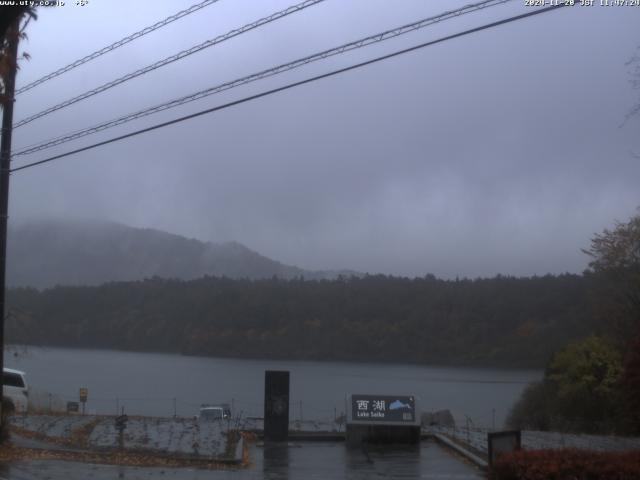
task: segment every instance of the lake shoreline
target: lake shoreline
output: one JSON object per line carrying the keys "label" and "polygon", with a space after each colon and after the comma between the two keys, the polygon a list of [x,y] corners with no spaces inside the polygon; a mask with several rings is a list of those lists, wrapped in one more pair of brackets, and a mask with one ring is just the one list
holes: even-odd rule
{"label": "lake shoreline", "polygon": [[336,358],[322,358],[310,357],[304,358],[292,356],[276,355],[270,357],[246,355],[242,356],[224,355],[208,355],[182,352],[178,350],[172,351],[150,350],[136,350],[110,347],[49,344],[14,344],[8,343],[5,349],[14,347],[45,348],[80,350],[107,351],[129,353],[159,354],[176,355],[192,358],[215,359],[228,359],[233,360],[289,362],[301,362],[342,363],[376,365],[409,365],[426,367],[449,368],[465,368],[494,369],[520,371],[538,371],[544,369],[545,365],[540,365],[533,363],[526,363],[520,364],[512,362],[508,365],[497,362],[460,362],[456,363],[446,362],[415,362],[399,359]]}
{"label": "lake shoreline", "polygon": [[529,383],[541,380],[543,370],[535,370],[429,366],[408,364],[244,359],[200,357],[173,354],[15,345],[6,352],[5,365],[25,372],[31,393],[29,398],[46,410],[51,402],[64,409],[69,401],[78,402],[79,388],[88,390],[87,412],[94,414],[116,414],[124,407],[128,415],[164,416],[171,415],[193,416],[197,414],[201,405],[227,403],[244,417],[262,415],[264,407],[264,379],[266,370],[285,370],[290,372],[290,418],[294,420],[333,420],[345,412],[347,396],[351,394],[371,394],[412,395],[421,400],[421,412],[449,409],[459,423],[470,417],[477,426],[500,425]]}

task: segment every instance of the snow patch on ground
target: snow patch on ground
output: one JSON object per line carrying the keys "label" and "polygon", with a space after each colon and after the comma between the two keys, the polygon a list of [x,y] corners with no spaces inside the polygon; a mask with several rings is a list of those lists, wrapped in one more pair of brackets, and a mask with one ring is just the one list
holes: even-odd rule
{"label": "snow patch on ground", "polygon": [[[147,450],[176,454],[204,456],[214,458],[223,456],[226,452],[227,432],[230,425],[225,421],[200,421],[196,419],[182,418],[130,417],[124,432],[124,448],[134,450]],[[11,423],[17,427],[49,437],[65,440],[72,440],[74,433],[94,422],[95,426],[88,434],[87,447],[104,448],[116,448],[119,444],[118,432],[115,426],[115,417],[96,416],[48,415],[13,416]]]}
{"label": "snow patch on ground", "polygon": [[[573,448],[597,451],[620,451],[640,449],[640,437],[625,437],[598,435],[590,435],[535,431],[522,431],[521,438],[523,449],[550,449]],[[486,454],[488,449],[487,440],[487,434],[492,430],[482,429],[450,428],[437,427],[425,427],[422,432],[429,433],[438,433],[447,435],[469,445],[475,449]]]}

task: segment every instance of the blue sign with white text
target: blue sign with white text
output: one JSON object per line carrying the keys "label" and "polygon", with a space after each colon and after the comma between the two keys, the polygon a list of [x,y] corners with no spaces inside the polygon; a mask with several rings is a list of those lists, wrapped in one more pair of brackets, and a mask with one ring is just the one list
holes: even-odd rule
{"label": "blue sign with white text", "polygon": [[415,400],[413,396],[366,395],[357,395],[355,394],[351,396],[352,402],[352,417],[353,421],[374,421],[397,422],[404,422],[411,423],[415,421]]}

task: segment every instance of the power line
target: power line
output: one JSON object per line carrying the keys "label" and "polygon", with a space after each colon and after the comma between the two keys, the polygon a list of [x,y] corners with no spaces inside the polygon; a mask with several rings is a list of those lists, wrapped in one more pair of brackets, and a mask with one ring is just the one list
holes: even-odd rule
{"label": "power line", "polygon": [[54,112],[112,88],[125,82],[150,72],[210,47],[284,17],[325,1],[326,0],[307,0],[250,23],[192,47],[165,58],[93,89],[39,112],[16,123],[13,128],[18,128],[44,116]]}
{"label": "power line", "polygon": [[567,4],[554,5],[486,24],[407,48],[346,67],[312,77],[253,95],[221,105],[132,132],[84,147],[11,169],[11,173],[40,165],[72,155],[135,136],[201,116],[228,108],[277,93],[290,89],[344,73],[427,47],[450,40],[527,18],[561,8]]}
{"label": "power line", "polygon": [[125,45],[141,37],[167,25],[177,20],[219,1],[220,0],[204,0],[187,8],[156,23],[132,34],[94,52],[36,80],[19,89],[14,93],[17,95],[33,88],[45,82],[63,74],[83,64],[93,60],[107,53]]}
{"label": "power line", "polygon": [[428,26],[480,10],[506,3],[513,0],[484,0],[484,1],[446,12],[366,37],[283,64],[227,82],[151,107],[96,125],[27,147],[13,154],[14,157],[33,153],[65,143],[92,134],[156,113],[213,95],[234,88],[295,69],[311,63],[397,37]]}

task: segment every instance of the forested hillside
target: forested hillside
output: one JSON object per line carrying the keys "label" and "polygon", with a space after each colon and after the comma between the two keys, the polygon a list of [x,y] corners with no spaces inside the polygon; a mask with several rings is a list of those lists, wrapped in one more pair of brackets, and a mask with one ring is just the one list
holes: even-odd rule
{"label": "forested hillside", "polygon": [[50,220],[22,224],[11,228],[8,236],[7,281],[12,286],[46,288],[58,285],[97,285],[111,281],[133,281],[155,276],[188,280],[210,275],[255,279],[276,277],[334,278],[341,272],[305,270],[270,259],[236,242],[218,243],[204,242],[153,229],[142,229],[105,221]]}
{"label": "forested hillside", "polygon": [[196,355],[334,360],[390,361],[452,364],[518,366],[543,366],[552,353],[572,339],[599,331],[589,302],[595,276],[564,275],[527,278],[498,277],[490,279],[443,281],[430,276],[414,279],[381,276],[315,281],[296,279],[244,280],[210,277],[189,281],[150,279],[145,281],[113,283],[92,287],[58,287],[40,292],[34,289],[11,289],[8,294],[10,313],[7,325],[8,340],[15,343],[173,352]]}

